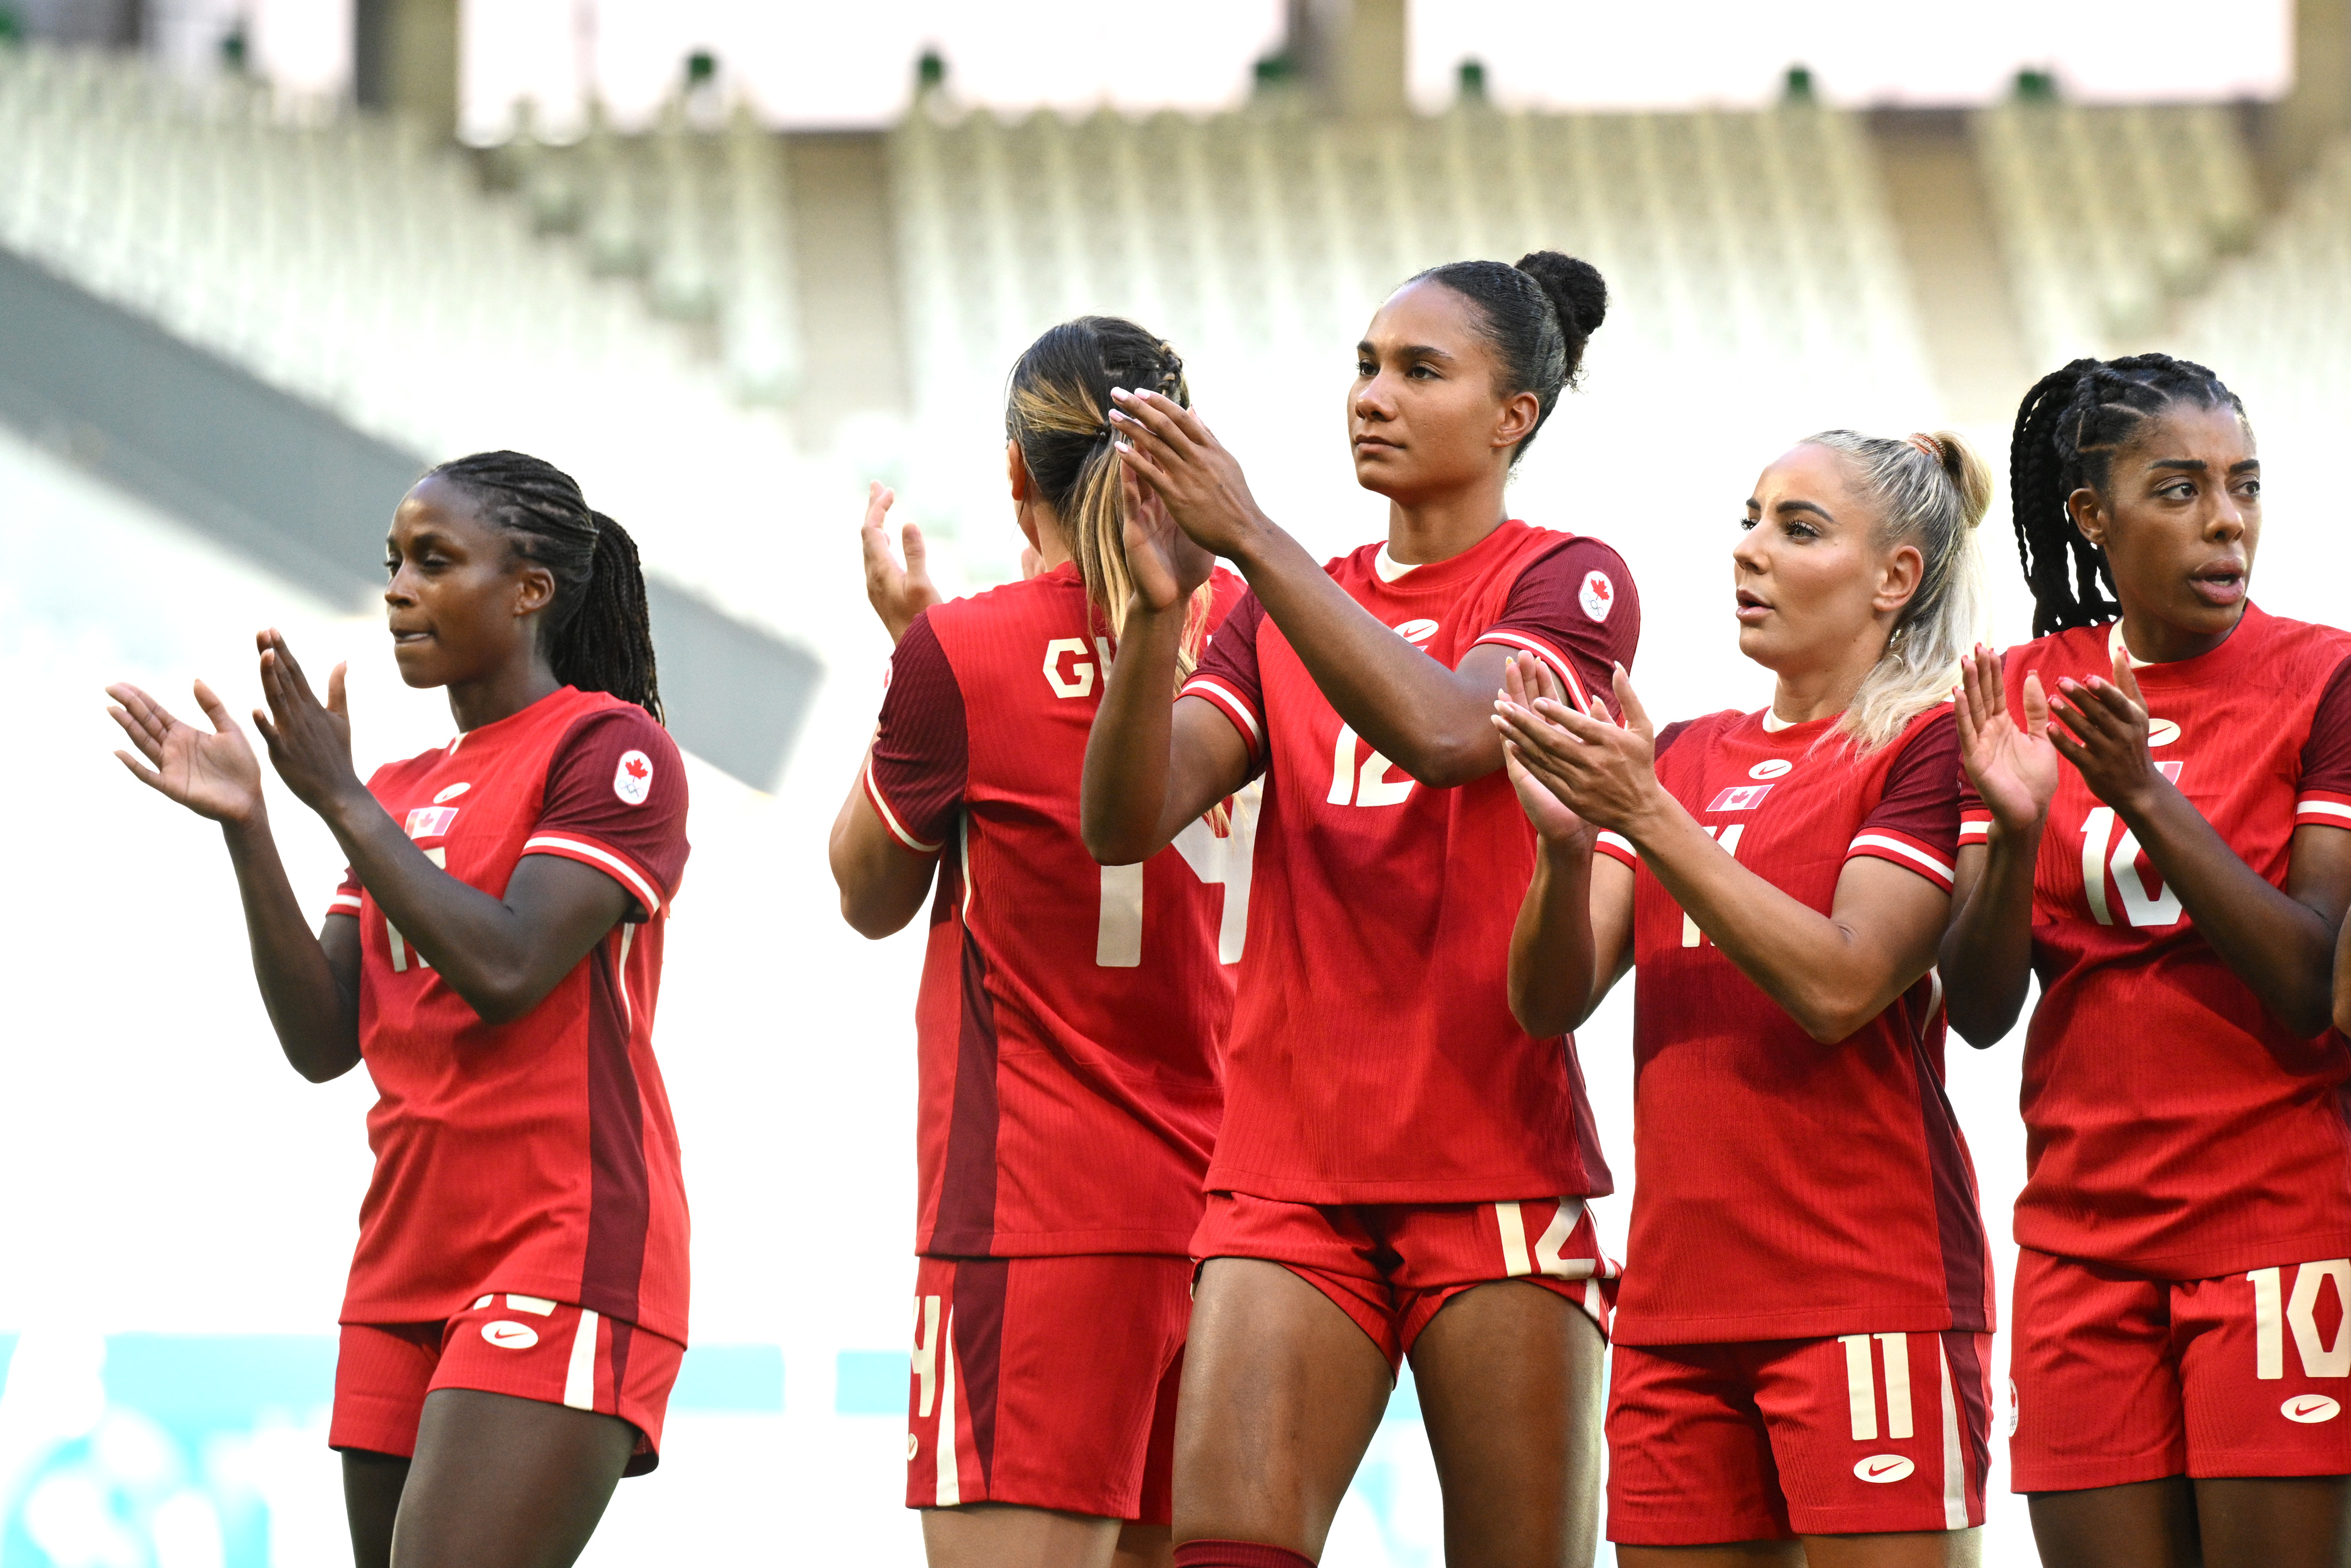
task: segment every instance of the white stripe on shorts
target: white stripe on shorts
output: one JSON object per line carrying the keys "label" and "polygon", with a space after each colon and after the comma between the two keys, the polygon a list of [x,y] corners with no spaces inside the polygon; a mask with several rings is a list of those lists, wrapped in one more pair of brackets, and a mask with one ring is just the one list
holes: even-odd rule
{"label": "white stripe on shorts", "polygon": [[563,1402],[567,1407],[587,1410],[594,1410],[596,1354],[600,1319],[595,1312],[581,1308],[569,1362]]}
{"label": "white stripe on shorts", "polygon": [[940,1347],[940,1411],[936,1433],[935,1460],[936,1505],[946,1508],[961,1504],[957,1464],[955,1377],[956,1365],[952,1328],[953,1310],[950,1305]]}
{"label": "white stripe on shorts", "polygon": [[1958,1415],[1958,1407],[1948,1355],[1939,1334],[1937,1337],[1942,1402],[1943,1474],[1946,1528],[1954,1531],[1970,1528],[1966,1486],[1965,1461]]}

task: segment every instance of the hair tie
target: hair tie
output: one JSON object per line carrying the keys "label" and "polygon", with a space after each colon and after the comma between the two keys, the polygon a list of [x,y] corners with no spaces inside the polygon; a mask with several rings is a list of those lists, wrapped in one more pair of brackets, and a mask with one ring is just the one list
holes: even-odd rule
{"label": "hair tie", "polygon": [[1905,439],[1910,445],[1935,462],[1939,469],[1945,462],[1945,453],[1941,444],[1932,437],[1919,432],[1915,432]]}

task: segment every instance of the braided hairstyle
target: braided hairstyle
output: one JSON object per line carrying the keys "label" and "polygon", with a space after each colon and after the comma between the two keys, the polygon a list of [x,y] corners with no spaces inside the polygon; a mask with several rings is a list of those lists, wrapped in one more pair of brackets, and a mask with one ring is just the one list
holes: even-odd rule
{"label": "braided hairstyle", "polygon": [[582,691],[604,691],[644,708],[658,722],[664,721],[644,583],[634,542],[615,520],[590,508],[573,478],[542,460],[509,450],[475,453],[438,465],[426,477],[443,479],[466,491],[485,523],[506,533],[520,557],[546,568],[555,579],[555,595],[540,623],[541,643],[556,678]]}
{"label": "braided hairstyle", "polygon": [[1503,398],[1531,390],[1540,400],[1536,423],[1510,452],[1514,467],[1551,414],[1562,389],[1578,383],[1587,338],[1603,324],[1609,302],[1603,275],[1587,262],[1553,251],[1538,251],[1524,255],[1514,266],[1489,260],[1459,261],[1428,268],[1408,279],[1405,286],[1426,280],[1441,284],[1476,306],[1485,338],[1495,350],[1501,368],[1499,389]]}
{"label": "braided hairstyle", "polygon": [[2147,422],[2177,402],[2207,409],[2227,407],[2243,421],[2243,404],[2208,367],[2158,353],[2145,353],[2106,362],[2085,357],[2044,377],[2025,395],[2016,417],[2011,449],[2011,491],[2018,550],[2034,601],[2034,637],[2071,628],[2098,625],[2120,616],[2120,606],[2110,597],[2116,582],[2105,550],[2084,538],[2069,510],[2069,497],[2082,488],[2105,493],[2114,456],[2140,436]]}
{"label": "braided hairstyle", "polygon": [[[1114,639],[1123,634],[1133,582],[1124,548],[1125,504],[1121,466],[1113,450],[1109,415],[1112,388],[1154,390],[1183,407],[1190,406],[1182,359],[1169,344],[1129,319],[1087,315],[1049,328],[1020,356],[1008,378],[1006,409],[1007,437],[1018,443],[1040,498],[1061,519],[1089,598],[1104,615]],[[1178,683],[1195,669],[1204,637],[1212,588],[1206,583],[1194,594],[1178,653]]]}

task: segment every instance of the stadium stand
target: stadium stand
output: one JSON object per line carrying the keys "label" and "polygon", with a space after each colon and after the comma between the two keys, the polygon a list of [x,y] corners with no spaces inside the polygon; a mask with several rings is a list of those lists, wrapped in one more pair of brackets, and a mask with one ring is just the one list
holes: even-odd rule
{"label": "stadium stand", "polygon": [[2340,412],[2351,403],[2351,139],[2335,143],[2247,257],[2224,268],[2188,321],[2186,333],[2195,353],[2231,365],[2231,380],[2271,410],[2307,411],[2339,428]]}
{"label": "stadium stand", "polygon": [[2259,219],[2259,182],[2243,137],[2226,106],[2089,106],[2019,97],[1971,117],[1978,158],[2031,358],[2049,364],[2140,345],[2168,326],[2174,305],[2207,286],[2218,260],[2252,244]]}

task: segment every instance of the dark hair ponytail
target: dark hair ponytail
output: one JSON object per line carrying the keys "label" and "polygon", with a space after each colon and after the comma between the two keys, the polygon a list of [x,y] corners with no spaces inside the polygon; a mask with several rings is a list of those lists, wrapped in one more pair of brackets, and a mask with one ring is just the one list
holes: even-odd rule
{"label": "dark hair ponytail", "polygon": [[664,721],[646,594],[636,545],[618,522],[589,507],[575,480],[541,459],[507,450],[475,453],[441,464],[427,474],[457,484],[474,498],[483,521],[509,534],[517,554],[549,571],[556,582],[556,594],[541,623],[542,642],[556,678],[580,690],[602,691],[643,708],[657,721]]}
{"label": "dark hair ponytail", "polygon": [[1577,383],[1588,338],[1604,321],[1609,299],[1603,275],[1587,262],[1555,251],[1538,251],[1523,255],[1515,265],[1483,260],[1456,262],[1426,269],[1406,282],[1435,281],[1453,290],[1476,306],[1502,368],[1501,390],[1505,397],[1530,390],[1540,400],[1536,424],[1511,452],[1512,464],[1521,457],[1551,414],[1562,389]]}
{"label": "dark hair ponytail", "polygon": [[2105,493],[2114,455],[2139,435],[2143,423],[2175,403],[2229,408],[2242,421],[2242,402],[2206,366],[2151,352],[2107,361],[2080,358],[2037,381],[2021,403],[2011,440],[2011,488],[2014,529],[2024,573],[2035,602],[2033,634],[2037,637],[2070,628],[2098,625],[2120,616],[2120,606],[2099,588],[2113,590],[2116,582],[2105,551],[2083,536],[2068,508],[2070,495],[2083,487]]}

